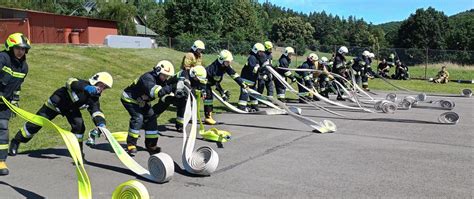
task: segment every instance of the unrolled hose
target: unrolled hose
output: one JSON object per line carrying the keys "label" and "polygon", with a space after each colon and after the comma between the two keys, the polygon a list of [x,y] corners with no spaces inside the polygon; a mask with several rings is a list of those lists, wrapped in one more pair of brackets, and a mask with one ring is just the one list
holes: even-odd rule
{"label": "unrolled hose", "polygon": [[74,134],[61,128],[54,123],[47,119],[41,116],[36,115],[13,105],[5,98],[1,96],[4,104],[14,113],[20,117],[30,122],[43,127],[54,131],[60,134],[74,162],[76,169],[77,178],[78,182],[78,199],[92,199],[92,193],[90,181],[86,171],[83,164],[83,160],[80,148],[77,139]]}
{"label": "unrolled hose", "polygon": [[[183,165],[186,171],[193,174],[207,176],[212,174],[217,168],[219,161],[219,157],[216,151],[209,147],[205,146],[199,147],[196,151],[194,148],[196,138],[197,130],[197,104],[196,99],[191,92],[187,92],[189,93],[186,105],[184,117],[183,122],[183,136],[182,155],[182,159]],[[191,127],[189,137],[186,128],[191,120]]]}
{"label": "unrolled hose", "polygon": [[117,187],[114,191],[112,195],[112,199],[149,199],[150,197],[147,188],[140,182],[136,180],[130,180],[128,181],[123,183],[118,186]]}
{"label": "unrolled hose", "polygon": [[172,177],[174,173],[174,162],[171,157],[167,154],[162,152],[154,155],[150,156],[148,160],[148,170],[144,168],[140,165],[132,158],[128,155],[117,140],[113,136],[107,128],[98,127],[98,130],[104,134],[119,160],[129,169],[138,175],[149,180],[160,183],[168,182]]}

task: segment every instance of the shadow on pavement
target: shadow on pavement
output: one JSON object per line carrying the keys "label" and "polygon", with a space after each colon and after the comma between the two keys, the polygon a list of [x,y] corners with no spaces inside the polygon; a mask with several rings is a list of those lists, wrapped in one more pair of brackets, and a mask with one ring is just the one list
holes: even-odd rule
{"label": "shadow on pavement", "polygon": [[25,198],[30,198],[34,199],[39,198],[47,198],[35,193],[19,187],[14,186],[2,181],[0,181],[0,185],[1,184],[8,186],[12,188],[20,194]]}
{"label": "shadow on pavement", "polygon": [[287,131],[291,131],[304,132],[304,130],[289,129],[285,128],[274,127],[262,126],[253,125],[245,124],[239,124],[225,123],[225,125],[232,126],[236,126],[252,128],[269,129],[276,130]]}

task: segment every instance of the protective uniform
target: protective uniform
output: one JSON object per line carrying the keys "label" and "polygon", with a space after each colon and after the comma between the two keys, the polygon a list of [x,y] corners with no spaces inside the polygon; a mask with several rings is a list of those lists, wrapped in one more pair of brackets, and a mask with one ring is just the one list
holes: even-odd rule
{"label": "protective uniform", "polygon": [[[100,72],[91,77],[89,80],[85,80],[73,78],[69,78],[66,83],[65,86],[58,89],[52,94],[42,107],[35,114],[51,120],[60,115],[66,117],[71,127],[71,131],[76,137],[82,150],[85,127],[81,112],[82,109],[87,109],[91,116],[95,126],[105,127],[106,123],[105,116],[100,108],[100,104],[99,100],[101,93],[96,86],[99,81],[105,84],[108,88],[112,87],[113,81],[112,76],[106,72]],[[42,127],[32,123],[27,122],[16,134],[10,145],[9,154],[13,156],[17,154],[19,143],[27,143]]]}
{"label": "protective uniform", "polygon": [[438,73],[436,77],[437,78],[432,81],[435,83],[440,83],[444,84],[449,82],[449,72],[447,71],[445,66],[443,66],[441,70]]}
{"label": "protective uniform", "polygon": [[371,63],[370,52],[366,51],[364,51],[361,57],[359,57],[355,58],[352,67],[356,81],[357,84],[362,84],[363,89],[369,90],[368,86],[368,79],[371,74],[373,74],[373,72],[370,66]]}
{"label": "protective uniform", "polygon": [[[349,75],[347,69],[347,65],[345,56],[348,52],[348,51],[347,47],[343,46],[341,46],[336,53],[334,57],[332,69],[332,72],[341,76],[347,79],[349,78]],[[340,88],[336,86],[337,90],[337,100],[345,101],[343,97],[342,99],[342,93],[343,91],[339,89]],[[344,86],[346,86],[345,83],[344,79],[343,79],[339,77],[334,78]]]}
{"label": "protective uniform", "polygon": [[396,62],[396,65],[395,74],[392,75],[392,79],[403,80],[407,80],[409,79],[409,75],[408,68],[405,64],[401,63],[398,59]]}
{"label": "protective uniform", "polygon": [[198,65],[202,65],[202,56],[201,52],[198,52],[198,50],[203,50],[206,48],[205,47],[204,43],[200,40],[196,40],[188,53],[186,53],[182,60],[181,67],[181,69],[189,70],[191,68]]}
{"label": "protective uniform", "polygon": [[[301,84],[305,85],[308,88],[313,88],[313,81],[314,83],[313,76],[313,72],[303,71],[297,71],[296,74],[297,81]],[[297,68],[299,69],[316,69],[315,63],[317,63],[318,57],[316,54],[313,53],[309,55],[307,59],[302,65]],[[310,99],[311,97],[311,93],[302,87],[303,86],[298,85],[298,95],[305,98]]]}
{"label": "protective uniform", "polygon": [[[264,62],[265,57],[264,53],[262,56],[261,52],[264,52],[264,46],[260,43],[256,43],[252,49],[246,63],[242,69],[241,74],[242,79],[244,83],[254,90],[256,89],[256,82],[258,78],[258,73],[267,63]],[[238,105],[238,108],[245,111],[259,111],[257,99],[249,95],[245,89],[241,88]],[[246,106],[250,98],[250,109]]]}
{"label": "protective uniform", "polygon": [[[206,91],[207,95],[204,101],[204,109],[206,118],[205,122],[212,125],[217,122],[212,118],[213,106],[213,102],[212,87],[215,86],[217,91],[220,93],[224,100],[228,100],[230,96],[230,92],[222,88],[221,83],[223,79],[224,74],[228,74],[239,86],[245,89],[246,85],[244,84],[242,79],[239,74],[235,72],[235,71],[229,63],[233,60],[232,54],[228,50],[224,50],[220,52],[219,58],[210,65],[206,67],[207,75],[208,82],[206,86]],[[226,60],[229,64],[227,67],[224,63]]]}
{"label": "protective uniform", "polygon": [[[286,47],[284,51],[279,60],[279,67],[282,68],[289,68],[289,67],[291,63],[291,55],[295,52],[293,48],[291,47]],[[281,101],[285,102],[286,100],[286,88],[281,82],[276,79],[274,80],[277,94],[277,98]],[[276,71],[283,77],[284,77],[286,81],[286,77],[292,80],[292,82],[296,82],[297,80],[294,76],[291,71],[286,70],[282,69],[277,69]]]}
{"label": "protective uniform", "polygon": [[378,75],[383,77],[385,78],[389,78],[389,74],[390,66],[386,61],[385,58],[383,61],[379,63],[378,68],[377,66]]}
{"label": "protective uniform", "polygon": [[136,147],[137,141],[140,135],[139,133],[141,129],[145,129],[145,146],[150,154],[159,153],[160,149],[157,145],[159,134],[158,130],[157,117],[151,106],[151,101],[158,99],[172,92],[172,87],[166,84],[166,78],[174,74],[174,66],[168,61],[164,60],[159,62],[153,69],[154,70],[145,73],[134,81],[126,88],[124,90],[122,94],[121,101],[123,105],[128,112],[131,118],[130,118],[127,142],[127,150],[130,155],[134,156],[136,152]]}
{"label": "protective uniform", "polygon": [[[26,54],[31,47],[28,39],[22,33],[14,33],[8,37],[5,43],[6,50],[1,52],[0,53],[0,66],[2,69],[0,72],[0,80],[3,84],[0,84],[0,96],[4,97],[12,103],[18,105],[19,97],[21,86],[28,72],[28,65],[26,62]],[[6,164],[9,136],[8,124],[11,116],[11,111],[7,106],[0,101],[0,175],[8,175],[9,172]],[[13,48],[16,47],[25,48],[25,55],[19,59],[15,56]]]}
{"label": "protective uniform", "polygon": [[157,116],[161,115],[171,104],[175,105],[177,110],[176,111],[177,115],[175,124],[177,132],[181,132],[183,127],[183,121],[188,91],[185,87],[187,87],[193,92],[201,92],[202,96],[205,97],[207,96],[205,89],[207,83],[206,72],[205,68],[202,66],[196,66],[188,70],[183,70],[179,72],[168,80],[166,84],[172,88],[173,93],[172,95],[168,95],[159,100],[157,104],[153,105],[153,110]]}
{"label": "protective uniform", "polygon": [[[273,75],[264,67],[259,71],[258,82],[257,91],[262,94],[265,88],[267,89],[267,96],[272,97],[273,97],[274,92]],[[273,67],[272,61],[273,61],[272,53],[273,45],[270,41],[266,41],[264,44],[265,48],[265,62],[269,63],[269,65]]]}
{"label": "protective uniform", "polygon": [[[329,92],[330,80],[335,78],[329,73],[328,66],[328,60],[326,57],[322,57],[321,59],[322,60],[318,62],[317,70],[319,70],[319,71],[315,73],[316,83],[318,83],[320,92],[324,97],[328,98]],[[323,72],[318,72],[321,71]]]}

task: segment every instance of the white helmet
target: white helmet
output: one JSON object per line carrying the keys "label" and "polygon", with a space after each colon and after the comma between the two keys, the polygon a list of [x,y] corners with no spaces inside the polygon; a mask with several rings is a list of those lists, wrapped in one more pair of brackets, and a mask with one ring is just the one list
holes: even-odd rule
{"label": "white helmet", "polygon": [[374,58],[375,56],[375,54],[374,53],[370,53],[369,56],[369,58]]}
{"label": "white helmet", "polygon": [[317,54],[313,53],[309,54],[309,56],[307,58],[312,60],[313,62],[318,61],[319,58]]}
{"label": "white helmet", "polygon": [[347,54],[348,52],[348,48],[346,46],[342,46],[338,49],[338,53],[341,54]]}
{"label": "white helmet", "polygon": [[156,66],[153,68],[159,75],[160,73],[169,76],[173,76],[174,74],[174,67],[172,63],[170,61],[166,60],[161,60],[163,61],[158,62]]}
{"label": "white helmet", "polygon": [[365,49],[362,53],[362,56],[367,57],[371,56],[370,55],[370,52],[366,50]]}
{"label": "white helmet", "polygon": [[221,62],[221,64],[225,61],[229,61],[229,62],[233,61],[233,57],[231,52],[227,50],[223,50],[219,53],[218,60],[220,64]]}
{"label": "white helmet", "polygon": [[191,48],[192,48],[193,51],[197,51],[199,49],[205,50],[203,49],[205,49],[205,45],[203,41],[199,40],[196,40]]}
{"label": "white helmet", "polygon": [[320,61],[323,63],[327,63],[329,61],[327,57],[321,57]]}
{"label": "white helmet", "polygon": [[260,43],[256,43],[256,45],[255,43],[252,49],[252,52],[256,54],[260,51],[265,51],[265,49],[264,45]]}
{"label": "white helmet", "polygon": [[98,72],[89,79],[89,83],[92,85],[96,85],[98,82],[102,82],[104,84],[109,88],[111,88],[113,84],[113,79],[111,75],[107,72]]}
{"label": "white helmet", "polygon": [[283,52],[284,55],[287,56],[290,54],[294,54],[295,52],[293,48],[291,47],[286,47]]}

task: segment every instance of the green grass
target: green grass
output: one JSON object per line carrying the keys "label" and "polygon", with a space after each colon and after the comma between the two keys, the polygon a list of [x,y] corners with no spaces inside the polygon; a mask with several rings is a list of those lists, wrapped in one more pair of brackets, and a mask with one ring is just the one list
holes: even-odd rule
{"label": "green grass", "polygon": [[[112,132],[121,131],[127,131],[129,116],[120,102],[121,91],[140,75],[149,70],[160,60],[165,59],[169,60],[178,68],[184,53],[166,48],[150,49],[117,49],[94,47],[79,47],[59,45],[34,45],[27,58],[30,67],[30,71],[22,88],[20,107],[31,112],[36,112],[54,91],[65,84],[66,80],[70,77],[87,79],[96,72],[107,71],[114,76],[114,85],[112,89],[106,91],[101,98],[101,106],[106,116],[109,128]],[[415,90],[449,93],[459,93],[460,89],[467,87],[474,89],[471,85],[463,85],[452,83],[445,85],[437,85],[420,81],[396,81],[400,85]],[[27,144],[21,145],[20,151],[33,150],[54,146],[62,145],[62,139],[56,134],[43,129]],[[239,93],[239,88],[230,77],[224,77],[223,87],[231,91],[231,101],[236,103]],[[10,127],[10,138],[15,134],[25,121],[16,117],[11,120]],[[236,55],[233,66],[238,73],[246,62],[247,56]],[[159,124],[166,124],[176,116],[175,112],[167,111],[159,119]],[[378,80],[370,80],[371,87],[375,89],[391,89]],[[59,116],[53,121],[65,129],[71,129],[66,119]],[[86,132],[94,127],[88,114],[85,110],[83,114],[87,129]],[[216,59],[218,55],[204,55],[206,66]],[[295,67],[303,61],[304,57],[297,57],[291,66]],[[222,106],[215,101],[216,112],[221,112],[225,110]],[[282,53],[274,52],[276,62]],[[324,55],[317,53],[320,57]]]}

